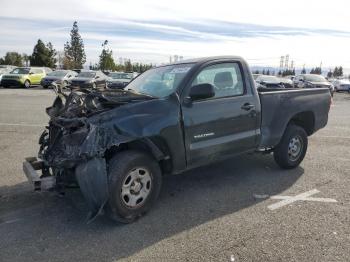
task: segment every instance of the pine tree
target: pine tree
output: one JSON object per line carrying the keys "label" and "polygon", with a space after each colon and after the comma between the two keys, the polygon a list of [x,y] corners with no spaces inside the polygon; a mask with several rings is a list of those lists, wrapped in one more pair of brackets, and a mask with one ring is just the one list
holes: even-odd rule
{"label": "pine tree", "polygon": [[301,72],[301,74],[306,74],[306,70],[304,65],[303,68]]}
{"label": "pine tree", "polygon": [[55,66],[56,61],[57,61],[55,57],[56,56],[56,52],[51,43],[49,42],[46,46],[45,43],[40,39],[38,39],[37,43],[34,47],[33,52],[30,58],[30,62],[31,66],[44,66],[54,68]]}
{"label": "pine tree", "polygon": [[343,76],[343,68],[341,65],[338,70],[339,70],[339,73],[338,73],[340,77]]}
{"label": "pine tree", "polygon": [[71,38],[69,43],[68,40],[64,46],[64,54],[65,56],[63,60],[64,68],[67,69],[81,69],[86,61],[86,56],[85,54],[83,41],[79,33],[79,30],[78,25],[76,20],[73,24],[73,27],[71,31],[70,36]]}
{"label": "pine tree", "polygon": [[327,78],[332,78],[333,77],[333,73],[332,70],[328,70],[330,71],[327,73]]}
{"label": "pine tree", "polygon": [[108,48],[108,42],[106,39],[102,45],[103,48],[100,57],[99,64],[99,68],[104,71],[110,70],[114,70],[115,67],[115,63],[113,58],[113,54],[112,50]]}

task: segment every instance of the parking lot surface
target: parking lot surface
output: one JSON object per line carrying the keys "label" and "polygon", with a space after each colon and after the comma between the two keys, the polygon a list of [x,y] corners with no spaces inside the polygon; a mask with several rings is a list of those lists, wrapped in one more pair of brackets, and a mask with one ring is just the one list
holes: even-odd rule
{"label": "parking lot surface", "polygon": [[48,119],[44,110],[54,99],[53,90],[29,89],[0,89],[0,261],[165,261],[349,261],[350,247],[350,94],[336,94],[330,114],[328,126],[310,137],[307,155],[299,168],[292,170],[282,170],[275,164],[271,155],[246,155],[179,175],[165,177],[159,200],[151,211],[144,217],[130,225],[116,225],[103,216],[89,224],[84,223],[88,208],[78,190],[70,189],[63,198],[53,193],[38,193],[32,191],[22,171],[22,160],[28,156],[36,156],[38,149],[37,140]]}

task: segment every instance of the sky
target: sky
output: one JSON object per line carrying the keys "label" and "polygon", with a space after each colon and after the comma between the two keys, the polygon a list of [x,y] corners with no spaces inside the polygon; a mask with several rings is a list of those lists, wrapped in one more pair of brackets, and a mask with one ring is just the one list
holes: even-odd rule
{"label": "sky", "polygon": [[296,67],[312,67],[321,65],[326,69],[340,65],[350,69],[350,1],[342,0],[325,1],[301,0],[286,1],[264,0],[247,0],[241,1],[229,0],[201,1],[178,0],[174,1],[162,0],[61,0],[57,1],[45,0],[0,0],[0,57],[9,51],[31,54],[34,46],[39,38],[46,42],[51,41],[57,51],[62,51],[74,21],[78,21],[80,33],[84,41],[88,64],[97,62],[104,40],[108,40],[116,60],[120,57],[130,58],[132,61],[157,64],[169,62],[169,55],[179,55],[188,58],[218,55],[240,55],[252,65],[278,67],[282,55],[288,54]]}

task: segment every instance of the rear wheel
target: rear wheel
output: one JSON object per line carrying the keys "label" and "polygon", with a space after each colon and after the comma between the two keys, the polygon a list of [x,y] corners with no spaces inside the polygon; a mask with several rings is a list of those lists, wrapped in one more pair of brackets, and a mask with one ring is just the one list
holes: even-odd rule
{"label": "rear wheel", "polygon": [[297,167],[301,163],[305,156],[307,149],[308,143],[308,139],[307,134],[303,128],[293,124],[289,124],[280,142],[277,146],[274,151],[274,158],[277,164],[281,167],[287,169],[291,169]]}
{"label": "rear wheel", "polygon": [[106,209],[108,215],[115,221],[125,223],[131,223],[146,213],[152,206],[155,202],[159,194],[161,186],[162,178],[161,172],[158,163],[153,159],[144,153],[136,151],[126,151],[118,153],[110,160],[108,172],[109,180],[109,189],[110,197]]}
{"label": "rear wheel", "polygon": [[29,80],[25,80],[24,85],[23,83],[24,87],[25,88],[30,88],[31,84]]}

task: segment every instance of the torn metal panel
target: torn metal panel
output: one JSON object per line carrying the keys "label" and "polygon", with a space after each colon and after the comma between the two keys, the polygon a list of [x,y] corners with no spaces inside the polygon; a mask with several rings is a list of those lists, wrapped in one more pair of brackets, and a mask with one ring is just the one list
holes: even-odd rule
{"label": "torn metal panel", "polygon": [[75,171],[76,177],[82,193],[90,209],[88,220],[92,220],[98,215],[100,214],[104,206],[108,199],[109,195],[108,190],[106,162],[104,158],[94,158],[86,162],[81,163],[77,166]]}

